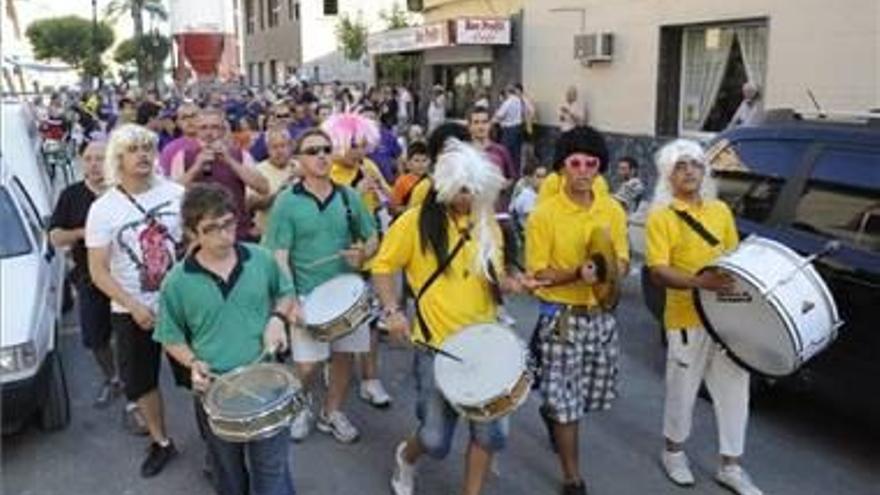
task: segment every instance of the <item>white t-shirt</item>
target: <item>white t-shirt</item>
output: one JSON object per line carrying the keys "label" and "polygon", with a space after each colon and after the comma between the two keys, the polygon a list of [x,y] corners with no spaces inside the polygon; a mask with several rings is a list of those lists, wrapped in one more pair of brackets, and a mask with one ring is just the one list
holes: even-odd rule
{"label": "white t-shirt", "polygon": [[[111,188],[94,201],[88,213],[85,230],[85,243],[87,248],[109,247],[110,263],[110,273],[123,289],[142,304],[156,311],[161,281],[175,261],[175,244],[181,242],[182,236],[180,217],[180,204],[184,191],[183,187],[166,179],[156,177],[154,186],[147,191],[132,196],[150,216],[151,220],[143,213],[117,188]],[[112,300],[111,308],[114,313],[129,313],[127,309]]]}

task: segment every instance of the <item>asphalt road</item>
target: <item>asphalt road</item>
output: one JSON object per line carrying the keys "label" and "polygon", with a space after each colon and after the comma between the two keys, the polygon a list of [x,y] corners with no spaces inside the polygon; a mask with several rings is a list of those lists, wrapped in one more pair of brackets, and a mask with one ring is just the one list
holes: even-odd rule
{"label": "asphalt road", "polygon": [[[32,426],[2,439],[2,494],[15,495],[96,494],[212,494],[200,470],[204,453],[194,425],[191,399],[185,391],[172,388],[167,367],[162,373],[170,430],[181,453],[158,478],[143,481],[137,472],[147,441],[127,435],[121,428],[121,402],[101,412],[90,407],[99,379],[95,366],[80,344],[74,328],[68,329],[62,343],[72,400],[72,423],[65,431],[47,434]],[[727,494],[711,480],[716,466],[716,435],[710,402],[698,401],[689,452],[698,481],[695,489],[679,489],[666,480],[656,461],[662,444],[661,434],[663,351],[656,327],[641,303],[635,281],[630,279],[618,314],[623,348],[621,396],[613,410],[590,417],[582,429],[582,464],[591,494]],[[766,494],[820,494],[853,495],[880,494],[880,438],[865,433],[865,428],[818,405],[801,394],[777,391],[753,404],[745,465]],[[351,418],[363,430],[359,443],[345,447],[317,431],[303,443],[292,446],[295,484],[299,494],[387,494],[394,446],[414,427],[414,393],[408,350],[386,346],[382,366],[386,385],[396,401],[391,409],[377,412],[352,395],[347,407]],[[558,494],[559,471],[537,414],[537,402],[534,397],[513,416],[509,448],[499,457],[500,476],[491,477],[485,494]],[[464,429],[459,429],[453,452],[446,461],[424,461],[419,468],[418,493],[424,495],[457,493],[462,474]],[[518,299],[511,304],[522,337],[528,337],[536,316],[533,302]]]}

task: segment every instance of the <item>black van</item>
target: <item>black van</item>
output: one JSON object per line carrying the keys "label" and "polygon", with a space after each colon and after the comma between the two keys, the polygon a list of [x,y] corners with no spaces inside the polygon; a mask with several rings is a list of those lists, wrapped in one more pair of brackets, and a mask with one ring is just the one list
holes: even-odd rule
{"label": "black van", "polygon": [[792,379],[807,386],[820,398],[873,421],[880,417],[880,389],[877,384],[880,377],[880,113],[808,117],[791,111],[769,111],[766,120],[759,125],[734,129],[720,134],[711,142],[707,157],[712,171],[719,183],[719,196],[733,209],[742,238],[753,233],[779,241],[803,254],[818,252],[829,240],[839,240],[843,247],[834,254],[816,261],[816,265],[832,292],[845,323],[834,343],[800,370]]}

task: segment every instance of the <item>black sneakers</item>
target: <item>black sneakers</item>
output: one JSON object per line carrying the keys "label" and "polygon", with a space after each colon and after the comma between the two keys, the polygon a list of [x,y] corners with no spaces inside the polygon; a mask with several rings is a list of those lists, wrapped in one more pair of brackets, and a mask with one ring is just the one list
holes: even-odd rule
{"label": "black sneakers", "polygon": [[572,483],[567,483],[563,485],[562,495],[588,495],[583,481],[579,481]]}
{"label": "black sneakers", "polygon": [[170,438],[168,445],[164,447],[157,443],[152,442],[149,447],[147,456],[141,466],[141,476],[145,478],[152,477],[160,473],[165,466],[178,452]]}

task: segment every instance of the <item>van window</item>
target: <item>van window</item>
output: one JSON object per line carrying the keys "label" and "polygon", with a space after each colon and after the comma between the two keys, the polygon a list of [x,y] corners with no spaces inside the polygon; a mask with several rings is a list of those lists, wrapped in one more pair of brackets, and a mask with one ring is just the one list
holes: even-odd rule
{"label": "van window", "polygon": [[793,224],[795,228],[836,238],[853,247],[880,253],[880,149],[828,148],[818,159],[812,175],[798,203]]}
{"label": "van window", "polygon": [[30,253],[32,249],[25,230],[18,212],[13,202],[8,190],[4,187],[0,187],[0,232],[4,232],[0,239],[0,259],[10,258]]}
{"label": "van window", "polygon": [[799,166],[807,145],[800,141],[774,141],[750,140],[733,143],[720,143],[712,147],[708,155],[708,159],[713,175],[718,182],[719,198],[725,201],[731,208],[736,216],[756,222],[763,222],[769,218],[787,178],[792,175]]}
{"label": "van window", "polygon": [[32,201],[19,180],[16,177],[13,181],[12,193],[21,207],[28,225],[32,232],[32,238],[38,246],[43,246],[45,233],[42,225],[42,221],[34,206]]}

